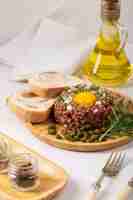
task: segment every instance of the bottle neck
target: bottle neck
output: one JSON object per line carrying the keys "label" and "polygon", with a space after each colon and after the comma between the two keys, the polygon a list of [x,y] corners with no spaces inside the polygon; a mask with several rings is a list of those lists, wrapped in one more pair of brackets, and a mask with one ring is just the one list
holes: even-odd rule
{"label": "bottle neck", "polygon": [[112,48],[113,50],[119,46],[120,46],[120,33],[119,28],[120,10],[120,0],[101,0],[101,14],[102,24],[100,32],[100,41],[102,44],[102,46],[104,46],[108,48]]}
{"label": "bottle neck", "polygon": [[100,30],[99,36],[97,42],[97,46],[99,49],[103,49],[109,51],[115,51],[119,47],[121,42],[120,39],[121,37],[120,36],[119,25],[118,27],[119,21],[117,20],[103,20],[102,23]]}
{"label": "bottle neck", "polygon": [[118,36],[119,32],[119,26],[118,28],[119,20],[103,20],[102,23],[101,27],[101,31],[100,31],[102,35],[103,38],[108,41],[111,41],[117,38],[115,37]]}

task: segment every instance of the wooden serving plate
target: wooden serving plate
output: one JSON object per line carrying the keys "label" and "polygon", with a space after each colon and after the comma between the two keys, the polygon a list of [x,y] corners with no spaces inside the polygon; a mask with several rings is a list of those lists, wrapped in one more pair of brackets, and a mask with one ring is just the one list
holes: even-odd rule
{"label": "wooden serving plate", "polygon": [[[75,142],[71,142],[65,139],[57,139],[56,136],[52,135],[49,135],[48,132],[47,123],[34,124],[24,121],[26,122],[24,122],[31,132],[38,138],[42,141],[43,141],[51,145],[59,148],[73,151],[92,152],[107,150],[124,145],[130,142],[131,140],[127,137],[121,137],[117,139],[108,139],[107,141],[94,143]],[[114,89],[106,88],[113,98],[120,98],[121,102],[120,103],[122,107],[126,105],[126,108],[129,113],[133,113],[133,98],[129,97],[122,93],[117,89]],[[9,103],[9,106],[13,112],[15,112],[12,108],[12,107]],[[58,125],[60,130],[61,126]]]}
{"label": "wooden serving plate", "polygon": [[33,156],[38,159],[40,170],[40,184],[38,188],[32,191],[28,192],[21,192],[15,189],[11,183],[8,176],[5,174],[0,174],[0,200],[49,200],[53,198],[55,196],[63,189],[67,182],[68,178],[67,174],[66,173],[63,169],[52,162],[43,157],[42,157],[37,153],[29,149],[23,145],[17,142],[9,137],[5,135],[0,133],[0,139],[3,138],[7,139],[10,143],[15,149],[13,149],[13,152],[22,153],[29,153]]}
{"label": "wooden serving plate", "polygon": [[48,128],[47,124],[42,123],[40,124],[36,124],[26,123],[26,126],[30,129],[32,133],[42,141],[43,141],[51,145],[59,148],[73,151],[90,152],[94,152],[98,151],[107,150],[124,145],[130,142],[129,138],[125,137],[122,137],[118,139],[111,139],[107,141],[103,142],[95,143],[91,143],[75,142],[71,142],[67,140],[62,140],[58,139],[53,135],[49,135],[48,132]]}

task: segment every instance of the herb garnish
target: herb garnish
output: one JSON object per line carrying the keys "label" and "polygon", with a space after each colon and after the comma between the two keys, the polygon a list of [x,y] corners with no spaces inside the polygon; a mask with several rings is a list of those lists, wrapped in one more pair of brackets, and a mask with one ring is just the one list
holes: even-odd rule
{"label": "herb garnish", "polygon": [[127,136],[131,138],[133,138],[133,114],[131,113],[121,113],[117,114],[117,109],[116,111],[113,107],[113,115],[112,117],[110,126],[106,131],[99,139],[99,141],[104,141],[102,140],[108,136],[114,135],[122,137],[120,136]]}

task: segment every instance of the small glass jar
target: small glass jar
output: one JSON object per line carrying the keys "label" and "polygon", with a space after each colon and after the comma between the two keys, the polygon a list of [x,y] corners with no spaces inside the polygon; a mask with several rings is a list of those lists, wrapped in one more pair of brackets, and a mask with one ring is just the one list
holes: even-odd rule
{"label": "small glass jar", "polygon": [[128,184],[132,189],[133,187],[133,178],[131,178],[131,179],[128,183]]}
{"label": "small glass jar", "polygon": [[38,163],[36,159],[29,154],[15,154],[17,155],[12,155],[12,157],[9,164],[8,173],[10,179],[12,183],[15,188],[21,191],[29,191],[33,190],[37,188],[39,184],[39,178],[38,174],[39,170],[38,167]]}
{"label": "small glass jar", "polygon": [[8,166],[10,158],[11,150],[11,146],[8,141],[9,140],[7,140],[4,138],[0,138],[0,173],[6,173],[8,169]]}

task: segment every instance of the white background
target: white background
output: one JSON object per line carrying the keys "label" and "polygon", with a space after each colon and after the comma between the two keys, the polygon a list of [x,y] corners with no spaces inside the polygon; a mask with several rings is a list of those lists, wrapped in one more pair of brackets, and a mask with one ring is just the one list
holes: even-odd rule
{"label": "white background", "polygon": [[[89,31],[89,34],[93,34],[96,33],[98,26],[98,16],[100,8],[99,6],[100,4],[100,0],[4,0],[0,0],[0,42],[4,40],[6,40],[11,37],[18,32],[22,31],[23,29],[32,23],[39,17],[44,17],[56,7],[61,4],[62,9],[61,9],[54,15],[56,19],[56,15],[63,23],[65,23],[71,24],[77,26],[77,28],[82,29],[86,32]],[[129,41],[133,41],[133,26],[132,22],[133,16],[133,1],[131,0],[122,0],[122,21],[124,22],[128,29],[129,33]],[[63,2],[64,1],[64,3],[60,3]]]}
{"label": "white background", "polygon": [[[43,155],[60,164],[64,168],[65,168],[70,175],[69,183],[65,189],[64,193],[62,193],[58,200],[87,200],[89,188],[91,184],[99,175],[100,171],[109,155],[109,151],[96,153],[82,153],[70,152],[52,147],[39,141],[34,137],[31,134],[15,116],[10,112],[5,103],[5,97],[16,92],[14,91],[22,89],[21,86],[16,84],[12,81],[8,81],[11,77],[12,69],[0,64],[0,131],[4,132],[19,141],[34,149]],[[93,35],[97,32],[99,20],[98,20],[100,0],[65,0],[61,7],[54,12],[51,12],[64,0],[1,0],[0,9],[0,42],[2,42],[13,36],[17,33],[23,30],[31,24],[34,24],[37,19],[52,13],[51,18],[66,24],[72,25],[78,29],[84,31],[85,35]],[[130,162],[126,166],[121,172],[117,179],[107,182],[105,190],[101,191],[99,200],[116,200],[116,194],[125,187],[129,178],[133,175],[132,171],[133,167],[133,145],[132,143],[119,149],[127,152],[127,157]],[[129,32],[129,38],[133,43],[133,27],[132,23],[133,15],[133,0],[123,0],[122,21],[124,21],[128,28]],[[9,55],[14,56],[15,60],[18,64],[24,64],[26,67],[31,65],[26,65],[27,57],[24,61],[21,52],[25,51],[22,44],[26,44],[28,43],[19,40],[17,48],[15,45],[7,51],[8,47],[6,48],[5,55]],[[38,52],[39,55],[36,59],[31,55],[31,64],[33,60],[38,64],[39,59],[44,57],[44,48],[42,48],[42,52],[35,48],[34,48],[35,56]],[[127,94],[133,96],[133,91],[131,86],[125,90]],[[44,33],[46,29],[42,26]],[[37,44],[34,47],[37,47],[41,42]],[[128,52],[132,55],[132,50]],[[0,58],[2,55],[2,51],[1,49]],[[54,34],[57,30],[53,30]],[[38,42],[40,38],[37,37]]]}

